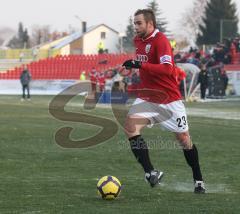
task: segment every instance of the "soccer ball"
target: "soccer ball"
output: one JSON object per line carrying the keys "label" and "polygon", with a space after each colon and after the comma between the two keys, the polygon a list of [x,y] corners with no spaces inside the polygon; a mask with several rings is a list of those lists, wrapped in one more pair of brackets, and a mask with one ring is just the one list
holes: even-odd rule
{"label": "soccer ball", "polygon": [[100,178],[97,184],[97,186],[98,194],[104,199],[111,200],[116,198],[119,194],[121,190],[121,184],[119,180],[116,177],[112,176],[105,176],[101,178]]}

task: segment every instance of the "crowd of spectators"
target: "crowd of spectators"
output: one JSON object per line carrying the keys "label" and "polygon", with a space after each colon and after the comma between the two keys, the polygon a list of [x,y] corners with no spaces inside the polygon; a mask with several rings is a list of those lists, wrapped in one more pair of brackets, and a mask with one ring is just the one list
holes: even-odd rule
{"label": "crowd of spectators", "polygon": [[208,67],[222,63],[225,64],[231,64],[236,56],[237,53],[240,52],[240,37],[237,37],[233,39],[225,39],[224,38],[223,43],[218,43],[213,47],[210,48],[205,51],[190,47],[189,51],[185,52],[179,52],[175,53],[174,58],[174,59],[176,63],[189,63],[194,64],[199,67],[203,64],[204,64]]}
{"label": "crowd of spectators", "polygon": [[[210,48],[204,52],[204,51],[196,49],[191,47],[188,52],[179,52],[175,53],[174,58],[175,62],[178,63],[190,63],[196,65],[201,71],[199,75],[198,83],[200,83],[201,95],[201,99],[205,99],[206,90],[207,90],[209,85],[208,74],[208,68],[214,66],[226,64],[230,64],[234,63],[234,61],[237,55],[237,53],[240,53],[240,37],[237,37],[233,39],[225,39],[224,38],[223,43],[218,43],[213,47]],[[227,87],[228,78],[224,69],[221,70],[221,74],[220,76],[223,81],[224,85],[224,89],[223,94],[225,97],[225,91]]]}

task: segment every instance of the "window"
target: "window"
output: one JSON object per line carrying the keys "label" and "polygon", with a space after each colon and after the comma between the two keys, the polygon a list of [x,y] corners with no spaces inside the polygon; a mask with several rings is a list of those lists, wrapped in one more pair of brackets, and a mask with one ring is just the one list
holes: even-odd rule
{"label": "window", "polygon": [[106,32],[101,32],[101,39],[105,39],[106,37]]}

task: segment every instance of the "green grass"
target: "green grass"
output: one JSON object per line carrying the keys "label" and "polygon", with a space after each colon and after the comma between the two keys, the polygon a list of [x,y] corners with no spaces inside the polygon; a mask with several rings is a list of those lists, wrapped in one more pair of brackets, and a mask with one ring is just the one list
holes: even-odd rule
{"label": "green grass", "polygon": [[[55,119],[48,113],[48,105],[52,98],[51,96],[35,96],[31,102],[21,102],[18,96],[0,96],[0,213],[41,213],[46,214],[75,213],[154,213],[240,213],[240,146],[239,142],[240,136],[240,121],[194,117],[189,117],[190,129],[193,141],[198,146],[201,164],[208,192],[204,195],[196,195],[192,193],[193,189],[190,169],[186,165],[182,152],[174,143],[174,139],[171,133],[161,131],[159,128],[145,129],[144,134],[145,139],[152,141],[150,153],[155,167],[163,170],[165,174],[162,186],[152,189],[146,184],[143,178],[143,172],[131,153],[121,128],[115,137],[103,144],[86,149],[63,149],[54,142],[54,134],[60,128],[67,125],[75,128],[73,134],[74,138],[91,136],[99,131],[99,128],[70,122],[63,122]],[[99,198],[96,192],[97,179],[105,175],[114,175],[121,181],[123,188],[120,197],[113,201],[105,201]],[[226,111],[239,111],[240,101],[235,102],[188,104],[188,108],[219,109]],[[96,109],[89,113],[113,119],[111,111],[107,109]],[[67,109],[77,112],[82,111],[80,106],[74,105],[82,100],[74,99]],[[160,141],[158,145],[155,141]]]}

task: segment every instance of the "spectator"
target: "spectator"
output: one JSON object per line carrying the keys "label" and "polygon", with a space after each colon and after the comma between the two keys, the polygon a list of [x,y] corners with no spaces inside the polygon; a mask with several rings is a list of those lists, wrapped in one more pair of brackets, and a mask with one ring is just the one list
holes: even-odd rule
{"label": "spectator", "polygon": [[33,61],[36,61],[37,60],[38,52],[39,51],[38,48],[34,48],[33,47],[32,52]]}
{"label": "spectator", "polygon": [[132,74],[131,81],[133,85],[138,85],[140,82],[140,78],[138,70],[135,70]]}
{"label": "spectator", "polygon": [[238,40],[237,45],[237,52],[240,52],[240,37],[237,37],[237,42]]}
{"label": "spectator", "polygon": [[101,41],[100,41],[97,47],[98,49],[98,53],[100,54],[104,53],[104,43]]}
{"label": "spectator", "polygon": [[95,67],[93,67],[89,74],[89,76],[91,83],[91,89],[93,94],[95,94],[96,90],[97,75],[97,71],[96,71]]}
{"label": "spectator", "polygon": [[205,65],[201,65],[201,70],[199,74],[198,81],[199,84],[200,82],[201,98],[202,99],[204,100],[205,99],[206,91],[206,90],[208,86],[208,81],[207,70]]}
{"label": "spectator", "polygon": [[140,77],[139,70],[137,69],[132,69],[132,72],[130,76],[129,75],[130,80],[129,78],[129,83],[130,83],[128,87],[128,94],[131,96],[135,97],[137,93],[137,90],[140,89]]}
{"label": "spectator", "polygon": [[223,45],[219,43],[218,43],[216,48],[214,49],[214,53],[213,55],[215,56],[213,56],[216,62],[218,63],[222,62],[223,64],[225,57],[224,45]]}
{"label": "spectator", "polygon": [[25,55],[24,52],[21,51],[19,55],[19,61],[22,62]]}
{"label": "spectator", "polygon": [[22,87],[22,97],[21,101],[24,101],[26,97],[25,94],[25,90],[27,90],[27,99],[30,100],[30,89],[29,85],[31,80],[31,75],[26,65],[24,65],[24,68],[20,76],[20,80]]}
{"label": "spectator", "polygon": [[122,81],[124,85],[124,92],[127,92],[127,88],[130,81],[130,80],[129,76],[124,76]]}
{"label": "spectator", "polygon": [[105,72],[104,71],[100,71],[99,73],[98,71],[97,80],[99,88],[99,91],[102,92],[104,91],[105,85]]}
{"label": "spectator", "polygon": [[85,81],[86,79],[86,73],[87,72],[83,71],[82,72],[80,75],[80,79],[81,81]]}
{"label": "spectator", "polygon": [[233,61],[236,56],[236,47],[233,41],[231,44],[230,50],[232,62],[233,62]]}
{"label": "spectator", "polygon": [[174,56],[174,62],[176,63],[180,63],[182,59],[181,54],[180,53],[176,53]]}
{"label": "spectator", "polygon": [[223,70],[222,73],[221,78],[223,82],[224,86],[223,96],[226,96],[226,91],[228,84],[228,77],[225,70]]}

